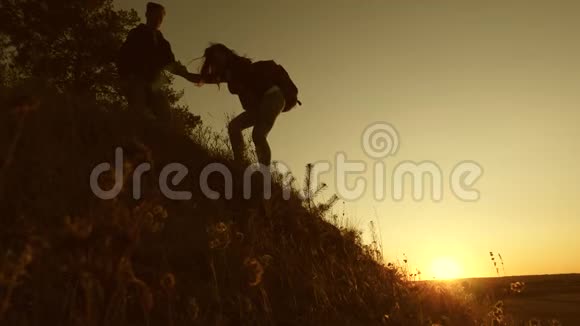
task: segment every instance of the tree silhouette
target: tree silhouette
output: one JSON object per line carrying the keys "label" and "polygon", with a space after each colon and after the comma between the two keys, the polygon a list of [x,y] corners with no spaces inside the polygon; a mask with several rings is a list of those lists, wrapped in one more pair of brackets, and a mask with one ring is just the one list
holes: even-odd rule
{"label": "tree silhouette", "polygon": [[[60,92],[82,97],[83,101],[90,100],[105,107],[125,106],[115,64],[118,51],[129,30],[137,25],[140,20],[135,10],[116,10],[112,0],[86,0],[82,1],[66,0],[61,1],[39,0],[3,0],[0,9],[0,76],[0,85],[13,85],[24,79],[37,78],[48,84]],[[171,88],[169,79],[165,88],[174,110],[174,115],[180,119],[188,132],[199,122],[199,118],[188,111],[187,107],[176,105],[183,94]]]}

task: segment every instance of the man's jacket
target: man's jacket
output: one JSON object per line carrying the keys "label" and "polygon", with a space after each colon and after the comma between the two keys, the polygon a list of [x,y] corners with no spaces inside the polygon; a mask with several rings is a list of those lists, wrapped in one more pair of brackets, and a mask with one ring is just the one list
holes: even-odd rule
{"label": "man's jacket", "polygon": [[126,40],[120,50],[117,63],[118,70],[121,78],[138,78],[145,82],[152,82],[158,81],[162,71],[175,62],[175,58],[170,45],[159,30],[154,29],[144,24],[141,24],[130,31]]}

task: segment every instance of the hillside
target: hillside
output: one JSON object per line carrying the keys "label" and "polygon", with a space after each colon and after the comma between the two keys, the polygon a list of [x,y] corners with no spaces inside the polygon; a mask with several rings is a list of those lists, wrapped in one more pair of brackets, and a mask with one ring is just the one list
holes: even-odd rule
{"label": "hillside", "polygon": [[[404,268],[380,262],[377,245],[362,245],[358,231],[333,225],[325,214],[325,205],[308,208],[294,189],[289,200],[284,199],[279,174],[270,200],[263,200],[254,187],[252,199],[242,197],[243,168],[224,156],[228,148],[206,142],[214,137],[200,127],[195,137],[186,136],[178,127],[168,129],[157,126],[154,121],[136,120],[119,108],[103,107],[56,95],[18,105],[2,105],[0,122],[2,162],[0,216],[0,324],[5,325],[430,325],[437,322],[449,325],[470,325],[475,323],[467,301],[441,286],[429,292],[406,279]],[[103,162],[114,163],[115,147],[123,147],[124,186],[116,199],[101,200],[91,191],[89,177],[94,167]],[[189,169],[187,177],[171,189],[192,191],[191,200],[169,200],[158,188],[158,177],[163,166],[177,161]],[[224,199],[224,180],[218,173],[210,175],[209,186],[222,194],[221,199],[213,200],[204,195],[199,184],[200,173],[208,163],[223,163],[234,175],[233,199]],[[133,199],[133,171],[142,162],[151,162],[152,170],[142,175],[142,199]],[[98,182],[103,189],[110,189],[115,181],[112,171],[102,175]]]}

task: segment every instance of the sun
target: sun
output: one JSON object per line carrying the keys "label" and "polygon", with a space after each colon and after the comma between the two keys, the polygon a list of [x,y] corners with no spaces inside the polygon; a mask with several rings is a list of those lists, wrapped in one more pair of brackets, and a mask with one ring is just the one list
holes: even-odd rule
{"label": "sun", "polygon": [[432,275],[435,279],[439,280],[443,280],[456,279],[462,276],[462,270],[460,265],[453,258],[447,257],[440,257],[433,260],[431,269]]}

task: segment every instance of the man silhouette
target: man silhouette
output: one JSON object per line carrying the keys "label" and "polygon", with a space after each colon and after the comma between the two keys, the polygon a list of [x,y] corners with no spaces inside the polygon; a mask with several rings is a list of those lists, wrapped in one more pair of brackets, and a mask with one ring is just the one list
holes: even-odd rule
{"label": "man silhouette", "polygon": [[164,6],[149,1],[146,8],[146,23],[138,26],[130,31],[126,40],[121,47],[117,64],[119,73],[128,102],[130,111],[141,116],[147,115],[148,108],[162,124],[167,124],[171,121],[170,105],[166,96],[161,87],[164,83],[164,70],[183,77],[189,80],[197,82],[199,78],[189,72],[180,62],[176,61],[169,42],[163,36],[159,29],[166,14]]}

